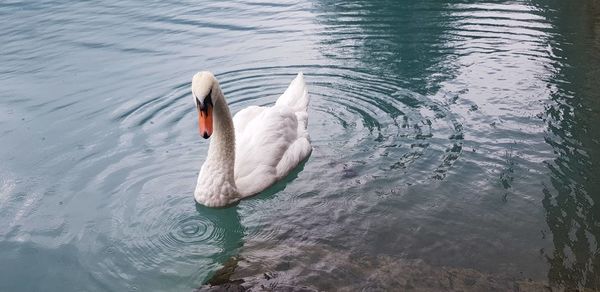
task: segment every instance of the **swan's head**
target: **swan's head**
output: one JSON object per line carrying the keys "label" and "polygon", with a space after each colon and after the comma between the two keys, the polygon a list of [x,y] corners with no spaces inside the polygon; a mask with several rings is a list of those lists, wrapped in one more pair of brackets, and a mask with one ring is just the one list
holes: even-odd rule
{"label": "swan's head", "polygon": [[200,135],[205,139],[211,136],[213,129],[213,102],[217,95],[218,87],[216,79],[212,73],[207,71],[195,73],[192,82],[192,94],[196,108],[198,112],[198,120]]}

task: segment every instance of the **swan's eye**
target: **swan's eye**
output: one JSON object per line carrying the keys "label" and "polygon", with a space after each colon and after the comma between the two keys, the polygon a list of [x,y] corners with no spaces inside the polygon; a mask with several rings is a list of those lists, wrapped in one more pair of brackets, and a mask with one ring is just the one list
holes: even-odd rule
{"label": "swan's eye", "polygon": [[211,97],[212,93],[212,88],[207,95],[204,100],[204,104],[207,105],[213,106]]}

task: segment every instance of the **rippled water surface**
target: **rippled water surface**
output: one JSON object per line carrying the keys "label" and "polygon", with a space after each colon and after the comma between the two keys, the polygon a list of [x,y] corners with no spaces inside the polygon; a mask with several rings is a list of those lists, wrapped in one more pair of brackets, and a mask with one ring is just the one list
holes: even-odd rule
{"label": "rippled water surface", "polygon": [[[242,259],[240,270],[276,273],[283,284],[324,290],[398,287],[392,278],[377,277],[398,266],[380,263],[415,260],[435,269],[450,268],[568,287],[600,288],[600,56],[600,5],[596,0],[562,3],[558,1],[330,1],[326,0],[265,2],[163,1],[8,1],[0,4],[0,291],[189,291],[204,284],[232,255]],[[200,70],[214,71],[234,113],[247,106],[272,104],[299,70],[305,73],[310,95],[309,126],[314,152],[297,171],[265,192],[229,208],[211,209],[196,205],[192,197],[198,171],[206,155],[208,143],[198,136],[190,90],[191,75]]]}

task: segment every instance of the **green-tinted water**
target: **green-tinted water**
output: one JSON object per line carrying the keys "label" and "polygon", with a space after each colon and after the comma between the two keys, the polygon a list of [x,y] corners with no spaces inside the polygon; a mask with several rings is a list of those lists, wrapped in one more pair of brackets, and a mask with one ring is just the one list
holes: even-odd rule
{"label": "green-tinted water", "polygon": [[[352,290],[399,287],[390,276],[402,261],[416,261],[434,269],[473,270],[504,279],[530,279],[558,286],[600,288],[600,185],[600,5],[595,0],[564,3],[557,1],[444,2],[440,1],[298,1],[273,3],[260,2],[124,1],[5,1],[0,4],[0,279],[0,291],[188,291],[203,284],[230,256],[241,255],[240,269],[260,275],[266,271],[275,273],[281,284],[331,290],[342,287]],[[309,160],[294,174],[264,193],[226,209],[210,209],[195,205],[192,194],[208,143],[198,136],[190,90],[191,75],[206,68],[216,73],[234,113],[248,105],[271,105],[299,70],[305,73],[311,97],[309,125],[314,150]]]}

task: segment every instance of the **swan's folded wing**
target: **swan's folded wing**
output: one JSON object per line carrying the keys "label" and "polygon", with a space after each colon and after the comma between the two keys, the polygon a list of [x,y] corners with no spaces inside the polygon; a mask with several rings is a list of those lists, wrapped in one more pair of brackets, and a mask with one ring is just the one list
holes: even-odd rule
{"label": "swan's folded wing", "polygon": [[[265,108],[245,125],[239,125],[240,132],[236,129],[236,151],[235,178],[238,189],[243,196],[254,194],[263,190],[279,179],[278,174],[277,167],[288,149],[298,138],[297,131],[298,124],[296,116],[289,108],[276,107]],[[244,119],[238,119],[234,124],[236,128],[238,127],[238,122],[245,121]]]}
{"label": "swan's folded wing", "polygon": [[248,124],[249,124],[263,112],[267,108],[258,106],[250,106],[243,109],[236,113],[233,119],[235,134],[237,142],[239,143],[240,139],[244,132]]}
{"label": "swan's folded wing", "polygon": [[308,91],[305,83],[303,74],[301,71],[296,77],[290,84],[283,94],[280,96],[276,102],[276,106],[280,106],[289,108],[295,112],[306,112],[308,107],[309,99]]}

